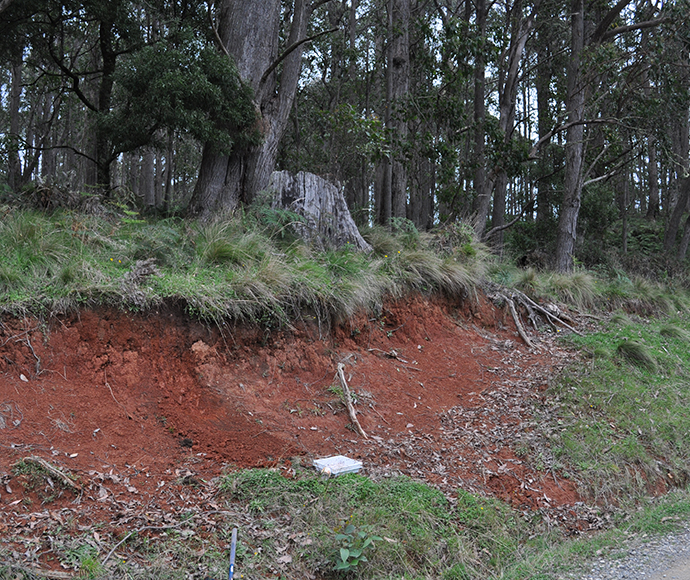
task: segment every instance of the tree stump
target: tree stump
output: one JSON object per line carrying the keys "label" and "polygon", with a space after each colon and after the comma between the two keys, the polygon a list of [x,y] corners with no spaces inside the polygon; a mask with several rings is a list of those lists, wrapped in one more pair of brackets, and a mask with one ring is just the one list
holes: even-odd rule
{"label": "tree stump", "polygon": [[312,173],[300,172],[293,176],[288,171],[279,171],[272,174],[269,188],[273,193],[272,207],[286,209],[296,213],[305,219],[293,225],[297,233],[303,239],[316,245],[322,249],[339,249],[347,246],[359,251],[371,252],[373,248],[362,238],[350,213],[340,187]]}

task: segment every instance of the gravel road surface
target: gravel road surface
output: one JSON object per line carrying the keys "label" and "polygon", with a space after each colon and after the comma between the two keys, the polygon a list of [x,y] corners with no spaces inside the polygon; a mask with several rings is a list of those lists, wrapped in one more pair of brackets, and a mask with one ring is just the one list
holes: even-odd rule
{"label": "gravel road surface", "polygon": [[617,555],[608,555],[595,560],[585,574],[574,577],[581,580],[690,580],[690,525],[683,530],[663,536],[648,537],[644,535],[633,539],[628,548],[622,549]]}

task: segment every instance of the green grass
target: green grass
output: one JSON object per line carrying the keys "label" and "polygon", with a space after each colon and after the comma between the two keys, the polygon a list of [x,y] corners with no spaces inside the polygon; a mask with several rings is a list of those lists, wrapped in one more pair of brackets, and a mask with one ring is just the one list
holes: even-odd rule
{"label": "green grass", "polygon": [[[373,254],[358,253],[350,249],[317,251],[290,233],[295,215],[258,206],[234,217],[204,224],[177,219],[132,219],[131,212],[115,206],[95,216],[60,210],[49,214],[18,208],[4,207],[5,218],[0,225],[0,251],[5,258],[0,265],[0,313],[44,315],[68,311],[87,305],[110,305],[129,310],[143,310],[167,301],[185,304],[190,315],[215,323],[228,318],[271,325],[285,325],[305,310],[317,312],[319,320],[327,326],[360,312],[379,309],[386,296],[400,297],[413,291],[464,296],[480,283],[490,256],[466,231],[462,236],[444,231],[431,235],[418,233],[410,223],[392,232],[376,228],[367,233],[376,248]],[[159,273],[132,282],[130,273],[144,260],[153,260]]]}
{"label": "green grass", "polygon": [[405,477],[396,477],[377,482],[358,475],[347,475],[329,480],[307,472],[298,471],[297,477],[288,479],[276,471],[252,470],[229,474],[221,483],[221,492],[233,504],[244,507],[249,514],[261,520],[263,529],[273,529],[273,541],[253,544],[247,552],[246,559],[237,566],[249,565],[261,575],[268,572],[286,533],[295,530],[307,531],[309,540],[299,552],[299,559],[293,555],[291,574],[302,577],[316,574],[328,578],[340,577],[334,573],[340,546],[338,535],[350,525],[368,535],[381,537],[367,555],[367,560],[350,573],[352,578],[487,578],[496,576],[522,556],[521,542],[528,538],[530,527],[520,514],[498,501],[478,497],[462,492],[453,506],[440,491]]}
{"label": "green grass", "polygon": [[628,316],[615,315],[601,325],[600,330],[583,337],[571,336],[568,343],[582,351],[585,363],[568,369],[551,387],[543,411],[542,426],[550,432],[552,461],[575,475],[585,496],[589,501],[613,505],[634,502],[649,494],[658,493],[661,480],[661,489],[687,486],[690,471],[690,416],[687,412],[690,401],[690,320],[687,315],[667,319],[633,320]]}

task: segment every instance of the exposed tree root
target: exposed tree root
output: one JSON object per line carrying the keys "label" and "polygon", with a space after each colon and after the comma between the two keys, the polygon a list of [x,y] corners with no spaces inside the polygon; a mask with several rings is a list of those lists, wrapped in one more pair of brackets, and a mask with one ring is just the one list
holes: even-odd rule
{"label": "exposed tree root", "polygon": [[539,327],[538,322],[540,317],[557,330],[558,325],[580,336],[583,334],[566,321],[574,323],[573,319],[561,311],[557,306],[549,304],[545,307],[538,304],[522,292],[515,289],[502,288],[492,284],[488,296],[495,301],[501,301],[507,304],[509,308],[519,334],[522,339],[529,348],[533,348],[534,344],[527,334],[519,316],[516,304],[524,309],[527,313],[527,317],[536,331]]}

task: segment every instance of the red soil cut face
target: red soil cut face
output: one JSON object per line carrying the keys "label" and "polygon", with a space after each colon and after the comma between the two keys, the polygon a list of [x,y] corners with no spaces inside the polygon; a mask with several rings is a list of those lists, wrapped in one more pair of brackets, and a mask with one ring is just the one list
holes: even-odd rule
{"label": "red soil cut face", "polygon": [[[83,488],[82,506],[95,505],[92,517],[108,519],[105,508],[112,501],[136,500],[141,506],[154,501],[160,508],[174,510],[179,501],[170,486],[183,476],[209,480],[227,469],[280,465],[288,473],[293,460],[308,466],[313,459],[340,453],[363,461],[365,474],[375,478],[402,473],[438,486],[451,498],[458,488],[499,497],[525,509],[571,504],[579,500],[571,483],[536,471],[515,454],[522,436],[531,430],[530,407],[568,355],[553,346],[541,353],[529,351],[519,340],[510,317],[484,301],[456,305],[418,297],[386,305],[378,317],[359,317],[330,332],[313,319],[299,321],[291,331],[267,333],[260,329],[237,326],[213,330],[171,309],[142,316],[112,311],[88,311],[53,322],[49,329],[33,320],[5,319],[0,328],[0,469],[12,493],[0,486],[0,508],[7,517],[39,508],[37,492],[26,492],[11,467],[24,457],[37,456],[78,477]],[[353,431],[341,398],[337,364],[344,363],[346,380],[356,400],[355,407],[367,440]],[[50,504],[51,511],[68,502],[65,497]]]}

